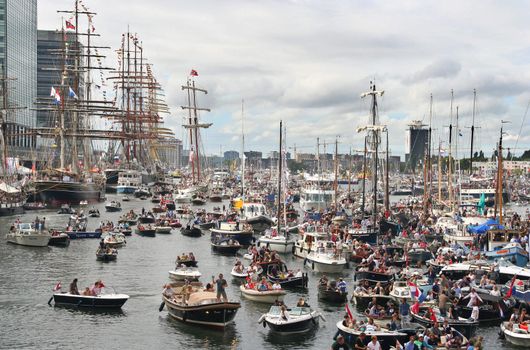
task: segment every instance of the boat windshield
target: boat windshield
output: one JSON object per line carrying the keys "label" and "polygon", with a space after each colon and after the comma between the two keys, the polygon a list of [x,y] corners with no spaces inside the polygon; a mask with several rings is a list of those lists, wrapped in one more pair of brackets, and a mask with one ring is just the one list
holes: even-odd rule
{"label": "boat windshield", "polygon": [[32,228],[30,223],[22,223],[20,224],[19,225],[19,229],[22,230],[30,230]]}

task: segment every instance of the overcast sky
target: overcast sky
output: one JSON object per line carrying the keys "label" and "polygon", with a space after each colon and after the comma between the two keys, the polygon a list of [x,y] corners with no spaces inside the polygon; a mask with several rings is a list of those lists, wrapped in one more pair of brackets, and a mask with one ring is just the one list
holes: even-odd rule
{"label": "overcast sky", "polygon": [[[473,96],[473,89],[477,89],[476,128],[476,145],[490,155],[499,136],[501,120],[512,121],[506,125],[505,146],[514,149],[518,138],[517,154],[530,147],[530,117],[523,123],[530,97],[530,28],[527,17],[530,12],[530,3],[523,1],[394,1],[210,0],[206,1],[156,0],[83,0],[84,5],[98,14],[93,22],[101,37],[98,44],[117,48],[127,27],[143,41],[144,51],[165,91],[172,114],[165,120],[180,139],[183,113],[179,106],[184,103],[184,94],[180,88],[192,68],[198,71],[197,84],[210,92],[199,100],[201,105],[212,109],[211,113],[201,113],[201,120],[215,124],[203,134],[204,144],[208,154],[241,148],[241,99],[245,100],[245,122],[246,148],[266,152],[277,148],[279,120],[283,119],[287,127],[287,141],[290,148],[297,144],[297,152],[315,152],[317,136],[329,143],[340,135],[340,151],[362,148],[363,138],[355,129],[368,122],[369,102],[359,97],[368,88],[372,79],[385,93],[379,104],[381,124],[389,125],[390,147],[394,155],[406,152],[406,127],[413,119],[429,123],[429,102],[431,92],[434,100],[432,124],[436,146],[441,138],[446,147],[450,117],[450,90],[454,89],[453,125],[456,121],[456,106],[459,106],[459,121],[462,134],[459,138],[461,155],[468,156]],[[60,28],[61,18],[56,9],[73,9],[74,0],[39,0],[39,30]],[[115,66],[117,61],[115,52],[108,51],[106,66]]]}

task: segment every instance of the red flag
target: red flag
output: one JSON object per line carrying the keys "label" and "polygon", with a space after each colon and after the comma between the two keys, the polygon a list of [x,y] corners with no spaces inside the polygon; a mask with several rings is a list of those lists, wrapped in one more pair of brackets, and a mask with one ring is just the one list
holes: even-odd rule
{"label": "red flag", "polygon": [[61,282],[59,281],[55,286],[53,289],[53,291],[57,291],[61,290],[62,286],[61,287]]}
{"label": "red flag", "polygon": [[190,73],[190,76],[198,76],[198,72],[196,70],[192,69]]}
{"label": "red flag", "polygon": [[74,30],[77,28],[68,20],[64,21],[66,22],[66,29],[69,29]]}
{"label": "red flag", "polygon": [[508,292],[507,292],[505,297],[508,298],[510,298],[513,292],[514,284],[516,279],[516,275],[514,275],[514,277],[512,279]]}
{"label": "red flag", "polygon": [[431,321],[436,322],[437,322],[437,318],[432,308],[429,307],[430,315],[430,317]]}
{"label": "red flag", "polygon": [[353,316],[348,304],[347,302],[345,305],[345,307],[346,311],[350,319],[353,320]]}

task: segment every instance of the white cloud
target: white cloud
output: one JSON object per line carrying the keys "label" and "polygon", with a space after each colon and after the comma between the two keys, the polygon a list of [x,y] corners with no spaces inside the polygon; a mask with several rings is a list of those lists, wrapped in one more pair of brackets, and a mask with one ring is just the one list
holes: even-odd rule
{"label": "white cloud", "polygon": [[[513,121],[504,127],[517,136],[529,98],[530,32],[526,17],[530,4],[521,0],[506,4],[491,0],[457,1],[282,1],[206,0],[202,1],[144,0],[117,1],[83,0],[97,14],[95,27],[101,35],[99,44],[116,48],[128,25],[143,41],[145,52],[165,90],[172,113],[166,123],[180,134],[184,96],[180,88],[191,68],[199,71],[198,84],[208,89],[210,93],[199,101],[213,111],[203,114],[203,118],[216,124],[206,132],[206,148],[211,153],[217,153],[221,143],[224,150],[240,148],[240,119],[241,99],[245,98],[247,147],[265,152],[276,148],[278,121],[283,118],[288,128],[288,143],[309,146],[316,144],[316,137],[331,141],[341,134],[341,150],[346,151],[352,142],[355,148],[362,144],[362,136],[355,134],[355,127],[368,120],[368,103],[359,97],[373,79],[386,93],[380,103],[381,121],[389,125],[391,149],[404,154],[406,124],[414,119],[429,121],[429,97],[432,92],[434,99],[433,126],[436,138],[447,136],[446,126],[449,122],[450,89],[455,91],[454,107],[459,106],[461,128],[467,143],[471,117],[473,88],[478,92],[477,143],[488,154],[497,140],[501,119]],[[39,28],[52,29],[60,25],[60,17],[55,10],[71,8],[73,0],[39,0]],[[524,123],[518,148],[530,148],[530,123]],[[108,51],[107,66],[116,63],[115,52]],[[515,146],[515,138],[506,138],[507,147]]]}

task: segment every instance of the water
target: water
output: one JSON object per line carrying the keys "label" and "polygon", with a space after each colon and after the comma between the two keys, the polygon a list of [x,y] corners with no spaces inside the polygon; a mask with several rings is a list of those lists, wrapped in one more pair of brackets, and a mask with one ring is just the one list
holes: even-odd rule
{"label": "water", "polygon": [[[204,329],[171,320],[166,311],[158,312],[162,287],[168,280],[168,271],[173,268],[176,256],[183,252],[193,252],[199,261],[199,269],[203,275],[202,281],[206,282],[213,275],[223,273],[229,283],[228,298],[239,300],[239,282],[231,279],[230,272],[235,258],[215,255],[210,250],[208,235],[198,238],[182,236],[176,229],[169,235],[159,235],[155,238],[142,237],[134,233],[131,237],[127,237],[127,246],[120,249],[117,261],[108,263],[96,261],[95,252],[99,243],[96,239],[73,240],[68,248],[55,247],[37,248],[17,246],[0,241],[0,349],[65,349],[95,347],[138,349],[154,348],[197,349],[329,349],[336,330],[335,324],[344,316],[344,306],[330,306],[317,300],[316,285],[319,275],[311,272],[308,292],[289,292],[285,299],[286,304],[292,305],[302,296],[315,308],[322,312],[327,322],[320,321],[320,326],[316,331],[303,335],[280,336],[271,333],[256,322],[269,306],[242,299],[235,323],[223,332]],[[120,312],[93,312],[47,305],[54,285],[61,280],[64,290],[75,277],[79,279],[78,285],[80,289],[100,279],[120,293],[130,294],[130,299]],[[59,215],[52,210],[31,213],[21,216],[22,221],[33,221],[36,215],[45,217],[49,226],[65,227],[69,215]],[[498,339],[498,326],[479,330],[484,339],[485,349],[509,348],[506,342]],[[107,219],[116,221],[122,213],[104,213],[104,202],[97,206],[102,214],[102,218],[89,218],[89,228],[95,228],[100,220]],[[122,202],[124,212],[133,208],[138,212],[144,207],[152,207],[151,202],[135,199],[130,202]],[[302,268],[302,260],[286,255],[286,263],[291,268]],[[0,221],[3,235],[14,218],[4,216]],[[344,275],[351,289],[352,273],[348,270]],[[118,198],[114,195],[108,195],[109,200]]]}

